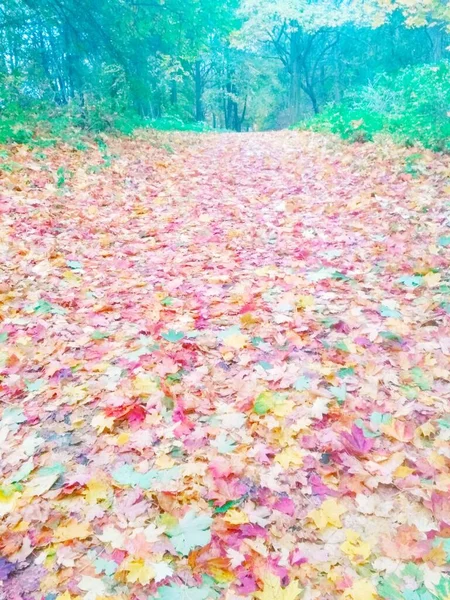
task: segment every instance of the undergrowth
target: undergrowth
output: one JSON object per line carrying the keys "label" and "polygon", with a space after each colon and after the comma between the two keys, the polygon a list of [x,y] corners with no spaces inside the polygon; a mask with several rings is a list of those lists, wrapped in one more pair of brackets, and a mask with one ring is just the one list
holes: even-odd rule
{"label": "undergrowth", "polygon": [[320,132],[331,132],[351,141],[372,141],[377,134],[389,133],[397,143],[408,146],[420,144],[424,147],[437,151],[450,152],[450,61],[443,61],[439,64],[407,68],[394,75],[381,75],[372,83],[349,93],[341,103],[329,105],[320,114],[305,122],[300,123],[297,127],[309,129]]}

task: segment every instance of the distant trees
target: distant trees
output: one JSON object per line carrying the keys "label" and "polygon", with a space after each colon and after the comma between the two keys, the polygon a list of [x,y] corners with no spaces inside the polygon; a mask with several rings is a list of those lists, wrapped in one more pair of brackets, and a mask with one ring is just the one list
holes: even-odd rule
{"label": "distant trees", "polygon": [[318,0],[313,2],[309,0],[4,0],[0,8],[0,106],[5,110],[16,103],[24,109],[39,102],[76,108],[78,123],[90,127],[106,127],[117,118],[156,119],[165,117],[206,122],[211,126],[239,131],[247,128],[285,125],[313,112],[318,113],[328,101],[340,99],[349,87],[367,83],[376,73],[394,71],[406,66],[442,60],[450,43],[447,27],[450,22],[450,9],[447,0]]}
{"label": "distant trees", "polygon": [[314,113],[318,113],[323,104],[331,100],[339,100],[343,91],[350,86],[367,83],[370,77],[381,71],[391,72],[412,64],[440,60],[450,40],[447,29],[450,22],[450,8],[446,0],[430,0],[426,2],[407,0],[322,0],[318,2],[307,0],[278,0],[274,2],[263,0],[243,0],[240,10],[243,21],[241,36],[244,45],[248,44],[256,52],[271,51],[281,62],[289,83],[289,110],[291,120],[296,120],[310,108]]}

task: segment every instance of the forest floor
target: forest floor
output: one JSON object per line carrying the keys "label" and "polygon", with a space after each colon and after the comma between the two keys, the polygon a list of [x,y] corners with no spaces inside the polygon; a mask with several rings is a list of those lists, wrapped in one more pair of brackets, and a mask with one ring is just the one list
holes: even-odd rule
{"label": "forest floor", "polygon": [[132,139],[113,139],[89,149],[12,147],[3,149],[0,207],[0,414],[0,581],[0,597],[10,600],[183,600],[403,599],[449,599],[450,521],[450,326],[450,158],[391,145],[347,145],[335,138],[311,133],[280,132],[259,134],[142,135]]}

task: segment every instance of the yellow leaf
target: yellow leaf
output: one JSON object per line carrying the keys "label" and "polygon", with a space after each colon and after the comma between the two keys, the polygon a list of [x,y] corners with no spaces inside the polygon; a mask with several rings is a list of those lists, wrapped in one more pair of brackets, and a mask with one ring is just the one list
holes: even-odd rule
{"label": "yellow leaf", "polygon": [[226,346],[229,346],[236,349],[242,349],[246,344],[248,340],[248,337],[243,334],[238,333],[231,335],[224,338],[223,341]]}
{"label": "yellow leaf", "polygon": [[55,530],[54,534],[54,538],[55,542],[63,542],[68,541],[74,539],[84,539],[92,535],[89,523],[77,523],[76,521],[72,521],[69,525],[65,526],[60,526]]}
{"label": "yellow leaf", "polygon": [[12,512],[16,509],[17,502],[20,497],[21,496],[19,492],[15,492],[10,494],[7,494],[0,490],[0,518]]}
{"label": "yellow leaf", "polygon": [[150,581],[154,579],[154,572],[151,566],[150,566],[142,559],[131,559],[127,561],[126,566],[120,569],[127,572],[126,579],[128,583],[134,583],[138,582],[143,585],[147,585]]}
{"label": "yellow leaf", "polygon": [[96,428],[98,433],[102,433],[106,429],[110,431],[113,429],[114,423],[114,417],[106,417],[101,413],[94,416],[91,422],[92,427]]}
{"label": "yellow leaf", "polygon": [[294,409],[294,402],[289,400],[281,401],[277,400],[274,405],[272,411],[275,416],[280,417],[284,417],[291,414]]}
{"label": "yellow leaf", "polygon": [[362,579],[355,582],[350,589],[346,590],[341,597],[344,600],[374,600],[378,597],[376,589],[374,585],[367,579]]}
{"label": "yellow leaf", "polygon": [[423,277],[424,281],[429,288],[435,287],[439,285],[441,280],[441,275],[442,274],[438,273],[429,272]]}
{"label": "yellow leaf", "polygon": [[155,466],[159,468],[160,469],[168,469],[174,466],[175,462],[173,458],[166,454],[163,454],[159,456],[155,462]]}
{"label": "yellow leaf", "polygon": [[414,472],[414,469],[412,469],[406,466],[400,466],[394,471],[393,476],[397,478],[403,478],[408,476]]}
{"label": "yellow leaf", "polygon": [[297,600],[301,591],[297,581],[292,581],[286,588],[282,588],[280,584],[280,578],[270,573],[269,572],[263,581],[264,586],[263,591],[255,592],[253,597],[259,600]]}
{"label": "yellow leaf", "polygon": [[209,567],[209,572],[214,579],[219,583],[230,583],[236,579],[236,576],[231,572],[225,569],[221,569],[213,565]]}
{"label": "yellow leaf", "polygon": [[356,564],[360,564],[366,562],[371,553],[371,549],[369,544],[361,540],[359,534],[352,530],[346,530],[346,540],[340,547],[343,552],[348,556],[352,562]]}
{"label": "yellow leaf", "polygon": [[110,486],[103,481],[99,480],[91,480],[87,485],[87,489],[84,493],[86,500],[89,504],[96,504],[100,500],[107,499],[110,491]]}
{"label": "yellow leaf", "polygon": [[28,531],[30,527],[30,522],[26,521],[20,521],[13,529],[13,531],[17,532],[21,532]]}
{"label": "yellow leaf", "polygon": [[246,326],[258,323],[259,321],[250,313],[244,313],[240,318],[240,320],[243,326]]}
{"label": "yellow leaf", "polygon": [[321,507],[310,512],[308,516],[314,523],[318,529],[323,530],[329,525],[334,527],[341,528],[342,526],[340,516],[346,512],[346,509],[333,498],[329,498],[322,503]]}
{"label": "yellow leaf", "polygon": [[116,442],[118,446],[122,446],[126,444],[129,440],[130,438],[130,434],[127,432],[123,432],[117,436],[116,441]]}
{"label": "yellow leaf", "polygon": [[306,308],[314,306],[315,302],[315,301],[314,297],[310,295],[305,295],[307,296],[300,296],[297,302],[297,307],[300,308]]}
{"label": "yellow leaf", "polygon": [[133,383],[133,386],[136,392],[141,395],[150,395],[158,390],[158,386],[156,382],[151,375],[145,374],[138,374]]}
{"label": "yellow leaf", "polygon": [[249,518],[244,512],[237,509],[232,509],[227,511],[224,518],[225,521],[231,524],[237,525],[247,523],[249,522]]}
{"label": "yellow leaf", "polygon": [[434,426],[431,422],[432,421],[428,421],[418,428],[418,432],[425,437],[429,437],[434,434],[436,430]]}
{"label": "yellow leaf", "polygon": [[70,398],[69,404],[74,404],[85,400],[88,395],[88,390],[83,386],[73,386],[67,385],[64,390],[64,395]]}
{"label": "yellow leaf", "polygon": [[299,466],[303,464],[303,457],[300,451],[292,447],[288,447],[276,456],[275,461],[279,463],[284,469],[288,469],[290,465]]}

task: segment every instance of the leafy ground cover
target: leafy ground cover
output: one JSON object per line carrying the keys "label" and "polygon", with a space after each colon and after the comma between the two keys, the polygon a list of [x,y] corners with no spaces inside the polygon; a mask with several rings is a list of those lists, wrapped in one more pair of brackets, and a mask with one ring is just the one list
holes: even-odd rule
{"label": "leafy ground cover", "polygon": [[0,596],[11,600],[176,600],[242,599],[447,600],[450,596],[449,335],[450,289],[449,157],[389,145],[346,144],[333,137],[307,131],[241,135],[143,134],[134,139],[101,139],[85,148],[9,146],[1,150],[0,249],[2,276],[0,287],[0,476]]}

